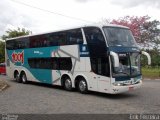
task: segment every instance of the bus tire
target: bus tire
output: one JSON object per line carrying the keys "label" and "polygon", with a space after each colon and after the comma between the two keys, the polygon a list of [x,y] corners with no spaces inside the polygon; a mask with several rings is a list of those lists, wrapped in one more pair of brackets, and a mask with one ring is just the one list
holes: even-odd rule
{"label": "bus tire", "polygon": [[86,80],[84,78],[80,78],[80,80],[78,82],[78,91],[83,94],[84,94],[88,92],[88,88]]}
{"label": "bus tire", "polygon": [[72,90],[72,82],[70,78],[69,77],[65,77],[64,82],[64,86],[65,90],[70,91]]}
{"label": "bus tire", "polygon": [[21,83],[22,82],[20,78],[19,72],[17,71],[15,71],[14,74],[14,78],[16,82]]}
{"label": "bus tire", "polygon": [[23,73],[22,71],[21,76],[21,80],[23,84],[27,84],[28,82],[27,77],[24,71]]}

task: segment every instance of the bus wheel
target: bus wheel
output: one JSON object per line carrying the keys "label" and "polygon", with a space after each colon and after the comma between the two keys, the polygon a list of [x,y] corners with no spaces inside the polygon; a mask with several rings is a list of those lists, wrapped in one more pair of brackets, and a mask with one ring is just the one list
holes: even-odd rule
{"label": "bus wheel", "polygon": [[23,82],[21,80],[18,72],[15,72],[15,76],[14,74],[15,81],[17,81],[19,83]]}
{"label": "bus wheel", "polygon": [[72,89],[72,83],[70,78],[66,77],[64,81],[64,88],[69,91],[73,90]]}
{"label": "bus wheel", "polygon": [[78,88],[79,92],[83,93],[87,93],[88,89],[86,80],[85,80],[81,78],[78,83]]}
{"label": "bus wheel", "polygon": [[27,82],[27,77],[25,73],[23,72],[21,76],[22,83],[26,84],[28,81]]}

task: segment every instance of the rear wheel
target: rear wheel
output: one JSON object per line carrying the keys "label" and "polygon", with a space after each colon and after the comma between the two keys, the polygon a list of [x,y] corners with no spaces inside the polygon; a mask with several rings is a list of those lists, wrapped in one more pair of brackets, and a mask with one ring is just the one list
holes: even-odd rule
{"label": "rear wheel", "polygon": [[87,83],[85,79],[80,79],[78,83],[78,88],[79,92],[83,93],[87,93],[88,89]]}
{"label": "rear wheel", "polygon": [[72,89],[72,82],[70,78],[66,77],[64,81],[64,88],[69,91],[73,90]]}
{"label": "rear wheel", "polygon": [[18,81],[16,82],[21,83],[22,82],[20,78],[20,76],[18,72],[15,72],[15,76],[14,74],[15,81]]}
{"label": "rear wheel", "polygon": [[28,81],[27,82],[27,77],[25,73],[23,72],[21,76],[22,83],[26,84]]}

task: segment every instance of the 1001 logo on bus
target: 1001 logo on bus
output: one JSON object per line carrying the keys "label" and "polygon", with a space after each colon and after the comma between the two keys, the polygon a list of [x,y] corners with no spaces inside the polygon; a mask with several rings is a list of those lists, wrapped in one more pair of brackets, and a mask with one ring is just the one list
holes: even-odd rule
{"label": "1001 logo on bus", "polygon": [[15,50],[12,54],[12,62],[15,63],[20,62],[18,63],[24,64],[24,51],[20,52],[15,52]]}

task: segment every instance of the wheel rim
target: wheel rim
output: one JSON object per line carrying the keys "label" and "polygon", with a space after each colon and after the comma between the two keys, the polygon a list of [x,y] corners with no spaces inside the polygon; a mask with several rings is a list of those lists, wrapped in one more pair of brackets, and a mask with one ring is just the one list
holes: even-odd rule
{"label": "wheel rim", "polygon": [[16,81],[19,81],[19,74],[17,72],[16,77]]}
{"label": "wheel rim", "polygon": [[79,88],[81,92],[82,90],[82,92],[86,90],[87,84],[86,86],[86,82],[81,80],[79,83]]}
{"label": "wheel rim", "polygon": [[26,82],[26,77],[24,73],[22,77],[22,82],[26,83],[24,82]]}
{"label": "wheel rim", "polygon": [[67,89],[71,89],[72,85],[71,80],[70,79],[66,79],[65,82],[65,88]]}

